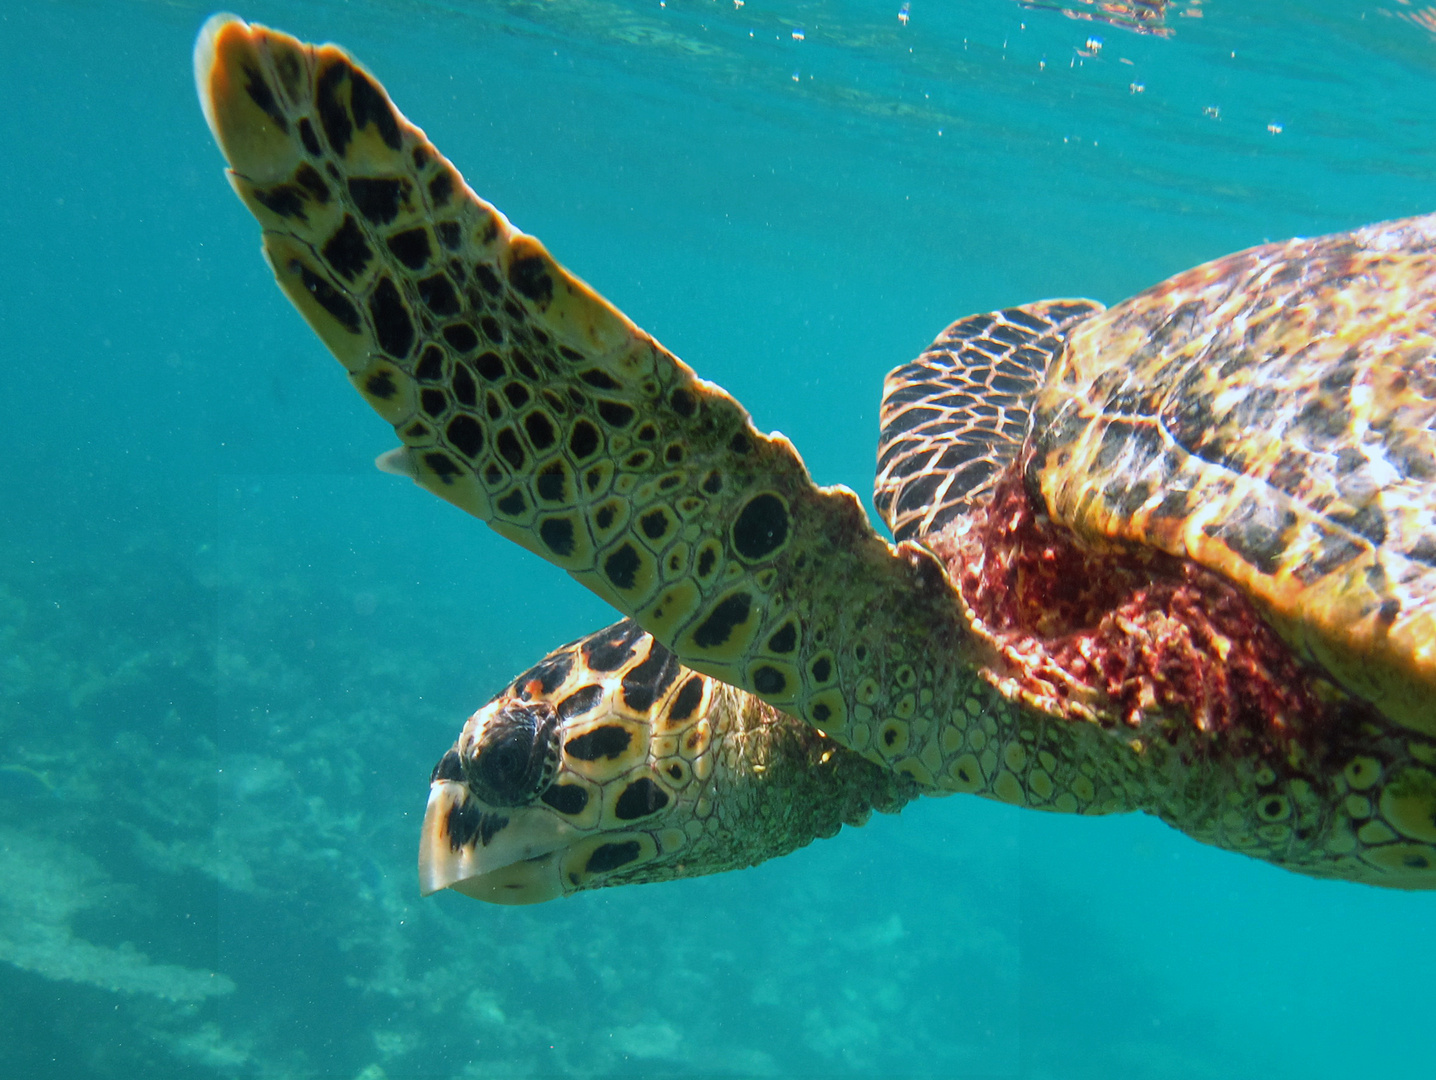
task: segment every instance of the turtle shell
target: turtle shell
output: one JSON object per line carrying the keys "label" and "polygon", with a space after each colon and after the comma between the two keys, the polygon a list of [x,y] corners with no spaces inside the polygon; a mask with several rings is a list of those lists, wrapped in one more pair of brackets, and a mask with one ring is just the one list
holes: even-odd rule
{"label": "turtle shell", "polygon": [[1072,327],[1034,403],[1025,464],[1026,485],[1044,499],[1048,512],[1090,544],[1116,542],[1156,548],[1212,569],[1245,590],[1296,654],[1318,664],[1393,720],[1429,734],[1436,733],[1436,214],[1331,236],[1258,247],[1197,267]]}

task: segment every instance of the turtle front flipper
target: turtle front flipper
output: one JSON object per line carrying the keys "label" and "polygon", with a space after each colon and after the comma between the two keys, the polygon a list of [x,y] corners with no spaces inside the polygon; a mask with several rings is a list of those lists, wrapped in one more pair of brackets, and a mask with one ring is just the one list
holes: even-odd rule
{"label": "turtle front flipper", "polygon": [[928,784],[946,763],[939,737],[948,710],[973,680],[957,603],[940,563],[919,546],[895,549],[877,535],[851,490],[815,487],[790,442],[756,432],[742,406],[680,362],[471,191],[451,164],[396,110],[377,82],[336,46],[311,47],[274,31],[221,16],[206,25],[196,46],[195,68],[203,109],[231,166],[231,184],[264,228],[264,251],[282,288],[342,363],[364,398],[394,427],[404,446],[387,464],[568,572],[674,649],[684,664],[748,691]]}

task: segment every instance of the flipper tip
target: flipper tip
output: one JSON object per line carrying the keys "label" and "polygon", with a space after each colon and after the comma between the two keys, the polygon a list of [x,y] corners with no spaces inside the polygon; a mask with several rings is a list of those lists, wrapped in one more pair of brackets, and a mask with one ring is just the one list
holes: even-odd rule
{"label": "flipper tip", "polygon": [[215,113],[210,81],[215,67],[218,38],[228,25],[235,24],[248,31],[248,25],[236,15],[228,12],[216,12],[205,21],[197,36],[193,52],[193,67],[197,95],[208,126],[217,140],[220,134]]}
{"label": "flipper tip", "polygon": [[390,450],[378,456],[374,463],[379,471],[392,475],[404,477],[415,480],[416,474],[409,456],[408,447],[401,446]]}

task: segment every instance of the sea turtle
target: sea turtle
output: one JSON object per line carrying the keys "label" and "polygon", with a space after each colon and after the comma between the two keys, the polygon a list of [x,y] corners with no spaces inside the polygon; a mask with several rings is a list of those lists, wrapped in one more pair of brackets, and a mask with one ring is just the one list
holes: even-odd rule
{"label": "sea turtle", "polygon": [[434,771],[420,863],[422,885],[518,903],[602,885],[677,877],[751,864],[925,793],[969,792],[1039,809],[1092,814],[1145,810],[1198,839],[1306,873],[1406,888],[1436,887],[1436,215],[1259,247],[1195,268],[1108,310],[1089,300],[1054,300],[961,319],[885,383],[875,500],[895,542],[879,537],[851,490],[815,486],[788,439],[755,431],[741,405],[670,354],[484,202],[349,55],[222,15],[203,28],[194,55],[201,103],[280,285],[403,444],[380,461],[555,564],[632,618],[551,654],[475,715]]}

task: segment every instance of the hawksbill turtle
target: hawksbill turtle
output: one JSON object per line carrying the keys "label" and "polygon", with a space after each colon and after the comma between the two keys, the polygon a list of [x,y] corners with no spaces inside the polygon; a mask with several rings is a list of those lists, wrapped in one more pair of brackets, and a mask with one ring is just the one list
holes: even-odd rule
{"label": "hawksbill turtle", "polygon": [[894,539],[880,537],[851,490],[815,485],[788,439],[756,431],[743,407],[659,345],[480,198],[350,55],[220,15],[203,28],[194,55],[200,100],[278,283],[403,444],[380,461],[569,573],[631,619],[554,652],[473,716],[434,770],[420,854],[421,884],[511,903],[750,865],[924,794],[967,792],[1037,809],[1088,814],[1145,810],[1197,839],[1304,873],[1404,888],[1436,888],[1436,214],[1251,249],[1187,271],[1110,309],[1090,300],[1053,300],[960,319],[885,382],[875,502]]}

